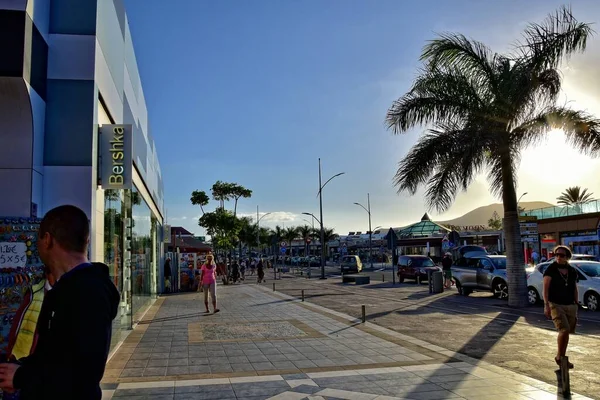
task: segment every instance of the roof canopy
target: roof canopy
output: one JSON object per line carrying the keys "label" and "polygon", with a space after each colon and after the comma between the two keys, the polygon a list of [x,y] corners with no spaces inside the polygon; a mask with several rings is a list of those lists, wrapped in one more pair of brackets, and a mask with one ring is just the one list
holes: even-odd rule
{"label": "roof canopy", "polygon": [[449,233],[451,230],[430,220],[430,218],[427,213],[422,217],[421,221],[401,229],[397,233],[399,239],[405,238],[426,237],[431,237],[436,235]]}

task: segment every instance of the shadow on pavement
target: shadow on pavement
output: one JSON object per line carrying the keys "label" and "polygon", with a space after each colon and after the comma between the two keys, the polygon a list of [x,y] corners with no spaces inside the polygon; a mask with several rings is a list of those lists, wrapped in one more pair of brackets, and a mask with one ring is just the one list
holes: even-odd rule
{"label": "shadow on pavement", "polygon": [[155,318],[150,320],[141,320],[137,323],[140,325],[144,325],[153,323],[158,322],[165,322],[183,319],[189,318],[200,317],[207,317],[212,315],[214,314],[210,313],[200,312],[202,313],[197,313],[181,315],[177,316],[159,318]]}

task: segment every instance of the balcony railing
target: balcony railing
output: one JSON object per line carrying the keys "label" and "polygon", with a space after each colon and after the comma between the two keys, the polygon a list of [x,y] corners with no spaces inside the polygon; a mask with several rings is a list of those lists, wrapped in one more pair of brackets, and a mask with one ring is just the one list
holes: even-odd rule
{"label": "balcony railing", "polygon": [[534,216],[538,219],[545,219],[572,216],[600,212],[600,200],[593,200],[589,202],[566,206],[555,206],[536,209],[524,211],[519,214],[522,216]]}

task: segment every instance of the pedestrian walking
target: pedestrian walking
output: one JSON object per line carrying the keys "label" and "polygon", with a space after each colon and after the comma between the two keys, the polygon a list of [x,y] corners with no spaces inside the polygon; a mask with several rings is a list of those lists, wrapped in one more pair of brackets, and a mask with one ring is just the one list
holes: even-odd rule
{"label": "pedestrian walking", "polygon": [[262,259],[260,259],[256,267],[257,271],[257,283],[260,283],[265,282],[264,277],[264,267]]}
{"label": "pedestrian walking", "polygon": [[537,265],[539,261],[540,258],[539,255],[536,250],[533,250],[531,254],[531,258],[533,263],[533,265]]}
{"label": "pedestrian walking", "polygon": [[37,324],[37,341],[32,354],[13,363],[0,364],[0,389],[9,393],[20,390],[20,400],[41,399],[80,399],[99,400],[103,397],[100,385],[104,372],[111,341],[112,323],[117,314],[120,296],[109,276],[109,269],[105,264],[89,262],[87,258],[90,232],[88,218],[82,210],[74,206],[67,205],[52,209],[44,216],[39,229],[37,246],[40,258],[49,269],[56,282],[44,297]]}
{"label": "pedestrian walking", "polygon": [[241,260],[240,263],[240,268],[241,280],[243,281],[245,280],[246,266],[246,262],[243,260]]}
{"label": "pedestrian walking", "polygon": [[451,287],[453,283],[452,278],[452,270],[451,272],[452,260],[451,253],[447,252],[442,259],[442,267],[445,279],[445,283],[444,287],[446,288],[450,288]]}
{"label": "pedestrian walking", "polygon": [[206,255],[206,262],[202,265],[201,270],[201,276],[200,280],[202,284],[204,295],[205,312],[208,313],[210,312],[208,298],[210,293],[211,300],[213,305],[213,309],[214,313],[218,313],[220,311],[217,307],[216,286],[216,271],[217,267],[212,254]]}
{"label": "pedestrian walking", "polygon": [[164,263],[163,270],[164,274],[164,279],[165,293],[170,293],[171,291],[171,283],[172,275],[171,264],[171,260],[168,256]]}
{"label": "pedestrian walking", "polygon": [[[546,270],[544,274],[543,287],[543,292],[545,304],[544,309],[544,313],[547,318],[552,318],[555,326],[558,331],[557,346],[557,354],[554,361],[560,366],[561,364],[561,357],[565,356],[569,340],[570,334],[574,334],[576,329],[578,306],[577,272],[568,262],[572,255],[571,250],[566,246],[556,246],[554,253],[556,260]],[[568,367],[573,369],[573,364],[569,362]]]}
{"label": "pedestrian walking", "polygon": [[250,264],[251,275],[252,277],[255,273],[256,269],[256,263],[254,259],[251,259]]}

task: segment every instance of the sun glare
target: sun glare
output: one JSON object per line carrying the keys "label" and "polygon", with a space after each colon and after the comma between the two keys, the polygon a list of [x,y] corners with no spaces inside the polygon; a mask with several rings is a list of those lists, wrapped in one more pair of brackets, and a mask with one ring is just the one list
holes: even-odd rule
{"label": "sun glare", "polygon": [[586,155],[582,154],[568,143],[566,136],[561,129],[551,130],[543,141],[530,147],[522,153],[521,162],[519,170],[520,174],[524,174],[536,179],[541,183],[571,182],[583,174],[591,173],[593,168],[598,168],[599,162]]}

